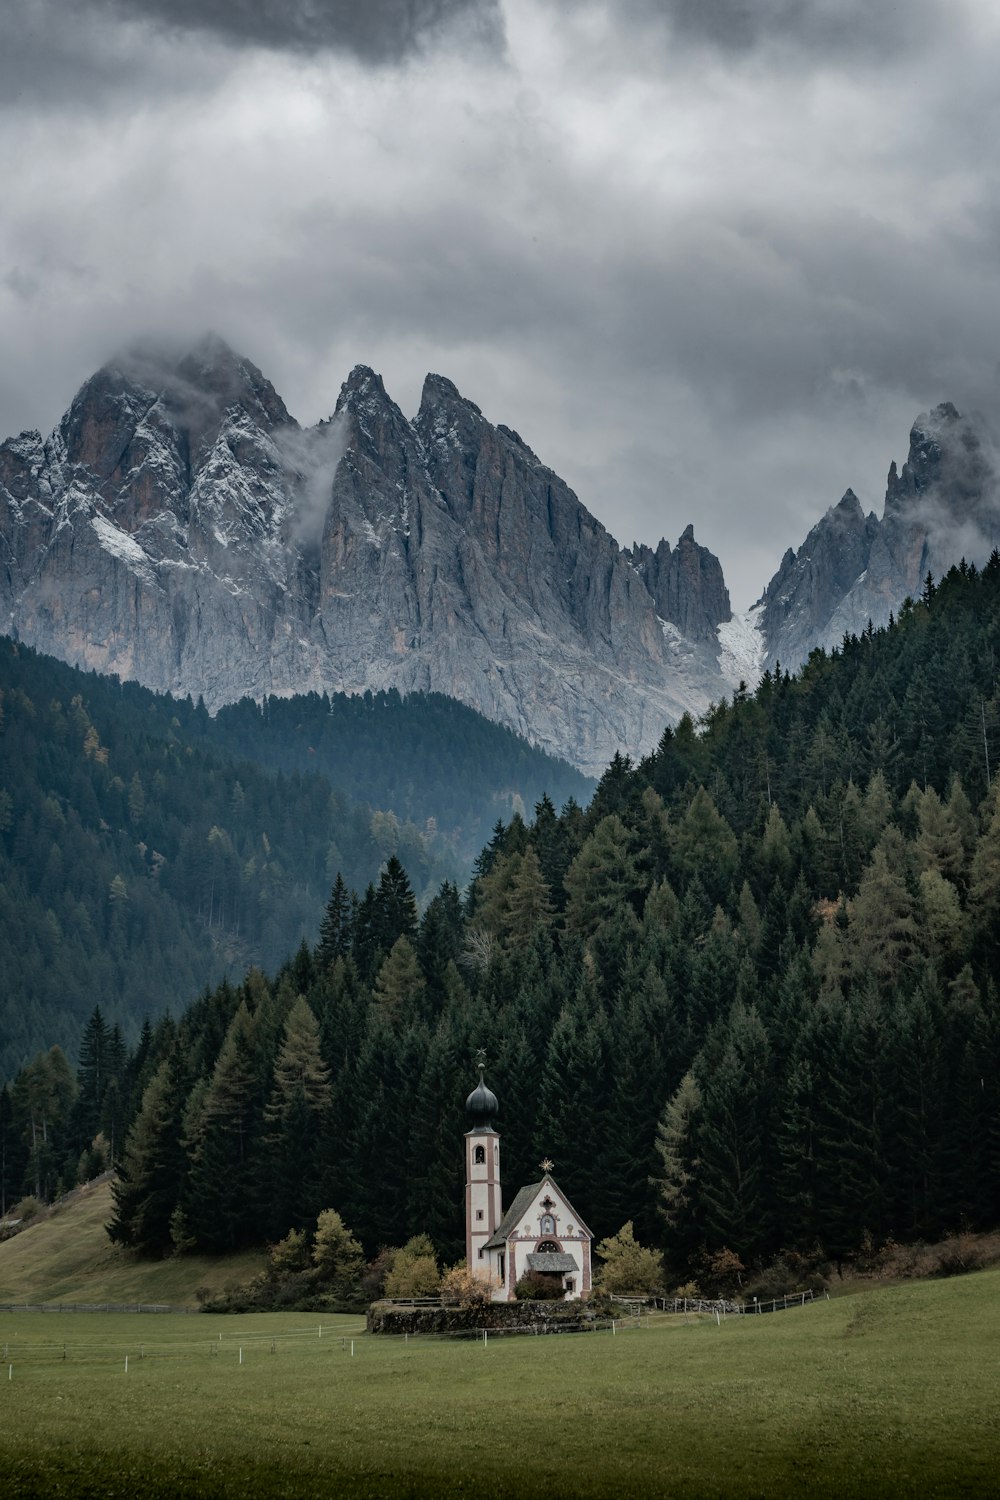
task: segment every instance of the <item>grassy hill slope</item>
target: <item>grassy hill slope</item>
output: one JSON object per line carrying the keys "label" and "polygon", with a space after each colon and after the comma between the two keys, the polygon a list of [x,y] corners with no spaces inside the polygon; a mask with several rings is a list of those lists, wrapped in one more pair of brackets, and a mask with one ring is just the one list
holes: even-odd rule
{"label": "grassy hill slope", "polygon": [[123,1249],[112,1246],[103,1228],[112,1215],[111,1184],[108,1180],[79,1190],[54,1208],[47,1216],[0,1245],[0,1303],[103,1302],[137,1302],[195,1306],[198,1287],[220,1293],[229,1282],[243,1282],[263,1266],[266,1253],[260,1250],[220,1257],[194,1255],[158,1261],[140,1261]]}

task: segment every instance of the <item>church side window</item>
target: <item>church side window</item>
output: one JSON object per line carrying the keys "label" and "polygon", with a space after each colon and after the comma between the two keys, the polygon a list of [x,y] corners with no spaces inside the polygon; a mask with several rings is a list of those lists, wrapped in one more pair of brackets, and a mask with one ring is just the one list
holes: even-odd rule
{"label": "church side window", "polygon": [[474,1163],[477,1164],[485,1164],[485,1148],[481,1145],[476,1145],[474,1153]]}

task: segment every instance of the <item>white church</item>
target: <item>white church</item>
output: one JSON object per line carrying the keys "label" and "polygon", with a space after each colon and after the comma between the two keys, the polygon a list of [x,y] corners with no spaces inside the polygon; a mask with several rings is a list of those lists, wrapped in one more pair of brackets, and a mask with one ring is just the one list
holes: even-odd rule
{"label": "white church", "polygon": [[494,1127],[499,1102],[484,1082],[484,1065],[480,1062],[480,1081],[465,1103],[473,1126],[466,1134],[466,1257],[471,1274],[489,1283],[493,1302],[514,1301],[516,1281],[530,1271],[558,1279],[565,1300],[577,1299],[591,1290],[591,1243],[593,1236],[550,1175],[550,1163],[544,1160],[542,1180],[519,1189],[505,1215],[502,1209],[499,1135]]}

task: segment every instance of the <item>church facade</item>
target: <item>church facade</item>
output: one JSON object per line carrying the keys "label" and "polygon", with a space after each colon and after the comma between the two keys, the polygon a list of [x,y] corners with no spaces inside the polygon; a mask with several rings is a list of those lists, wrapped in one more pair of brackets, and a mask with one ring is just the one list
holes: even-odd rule
{"label": "church facade", "polygon": [[494,1126],[499,1107],[495,1094],[486,1086],[481,1065],[480,1081],[465,1103],[473,1126],[465,1135],[466,1179],[465,1205],[467,1265],[472,1275],[489,1284],[493,1301],[514,1301],[516,1283],[526,1273],[536,1273],[557,1282],[566,1301],[578,1298],[591,1291],[591,1233],[551,1176],[549,1162],[542,1162],[543,1178],[520,1189],[504,1214],[503,1210],[500,1165],[500,1137]]}

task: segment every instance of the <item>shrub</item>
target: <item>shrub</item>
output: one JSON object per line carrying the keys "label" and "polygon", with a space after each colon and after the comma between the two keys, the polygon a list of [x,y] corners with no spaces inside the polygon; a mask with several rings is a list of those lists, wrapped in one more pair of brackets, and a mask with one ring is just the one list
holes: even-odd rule
{"label": "shrub", "polygon": [[515,1288],[515,1298],[519,1301],[561,1300],[565,1293],[560,1279],[535,1272],[528,1272],[517,1281]]}
{"label": "shrub", "polygon": [[292,1228],[284,1239],[269,1247],[269,1269],[272,1275],[279,1278],[305,1269],[309,1259],[307,1240],[304,1231]]}
{"label": "shrub", "polygon": [[443,1302],[463,1308],[480,1308],[488,1305],[492,1302],[491,1289],[488,1283],[482,1279],[473,1276],[464,1262],[459,1262],[443,1275],[440,1285],[440,1293]]}
{"label": "shrub", "polygon": [[386,1280],[392,1269],[396,1256],[399,1252],[397,1247],[383,1247],[365,1269],[360,1281],[359,1291],[364,1302],[369,1304],[382,1299],[385,1295]]}
{"label": "shrub", "polygon": [[329,1292],[340,1298],[356,1297],[364,1265],[362,1248],[335,1209],[326,1209],[319,1214],[312,1254],[313,1263],[318,1277]]}
{"label": "shrub", "polygon": [[818,1289],[826,1285],[831,1269],[821,1248],[817,1246],[812,1252],[785,1251],[745,1281],[743,1292],[745,1299],[751,1299],[755,1295],[762,1301],[792,1293]]}
{"label": "shrub", "polygon": [[420,1234],[411,1238],[395,1255],[392,1267],[386,1277],[385,1296],[394,1299],[431,1296],[438,1292],[440,1285],[440,1276],[433,1245],[426,1234]]}
{"label": "shrub", "polygon": [[632,1221],[628,1221],[616,1234],[602,1241],[597,1247],[597,1253],[603,1262],[598,1279],[599,1283],[613,1294],[651,1294],[661,1292],[664,1281],[663,1258],[660,1253],[644,1247],[635,1240]]}
{"label": "shrub", "polygon": [[948,1276],[964,1273],[982,1268],[989,1263],[990,1257],[984,1246],[970,1234],[959,1234],[944,1241],[939,1249],[937,1271],[939,1275]]}

